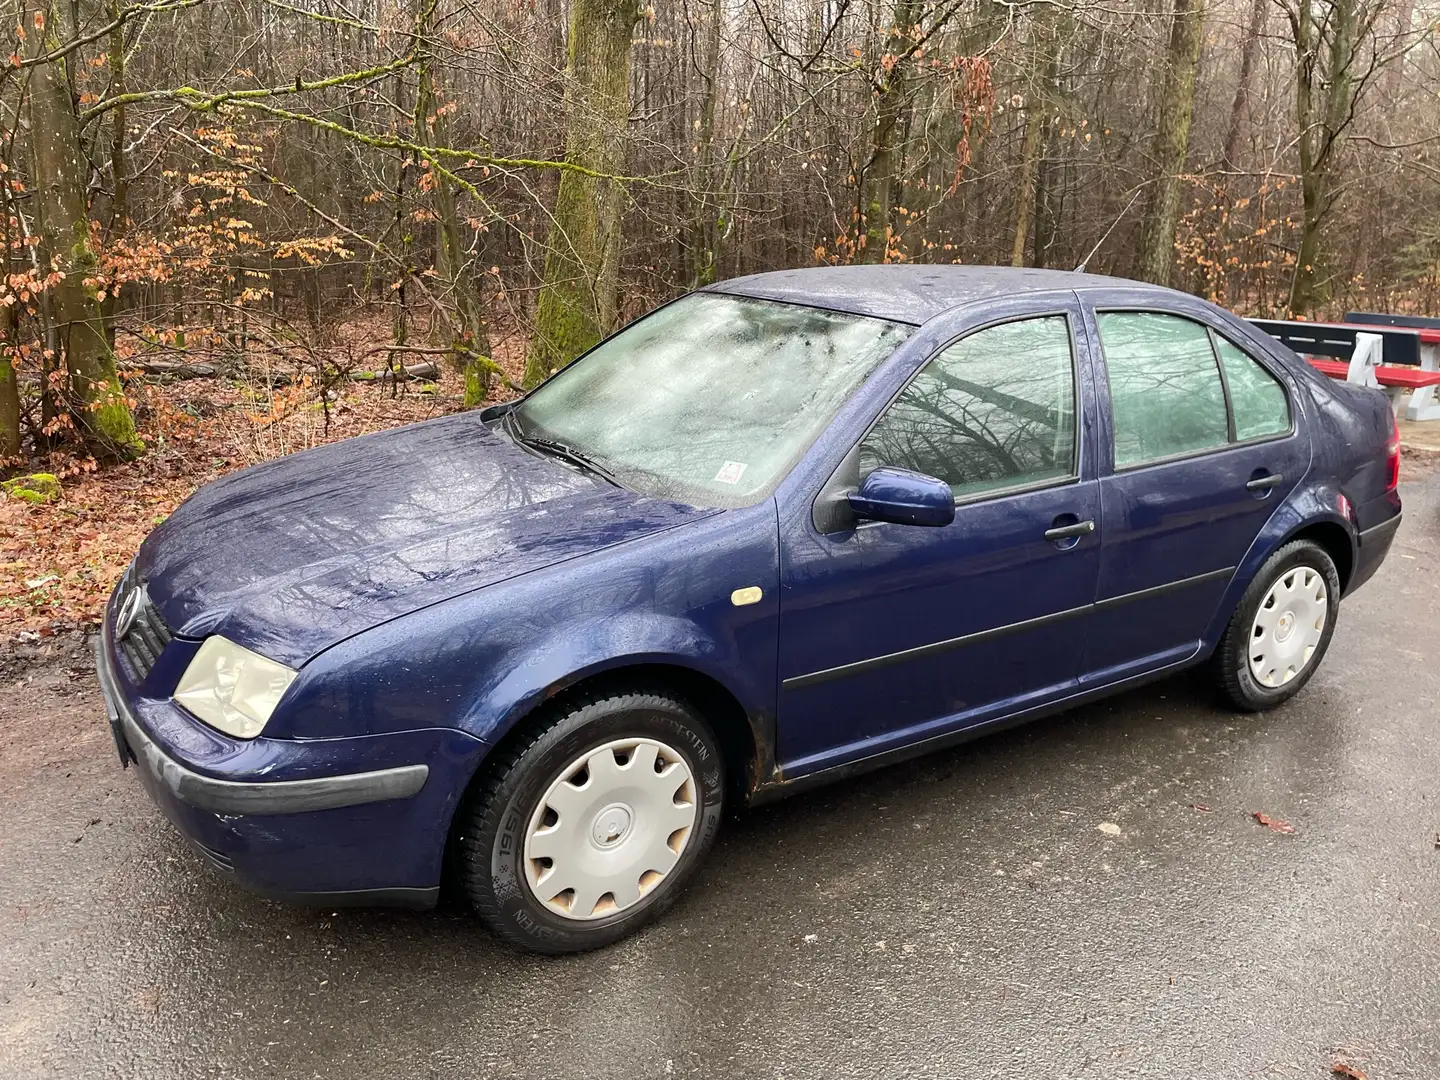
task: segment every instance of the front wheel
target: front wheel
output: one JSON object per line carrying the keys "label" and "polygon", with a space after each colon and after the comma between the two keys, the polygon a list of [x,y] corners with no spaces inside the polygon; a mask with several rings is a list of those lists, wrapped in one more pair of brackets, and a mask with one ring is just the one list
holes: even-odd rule
{"label": "front wheel", "polygon": [[1322,659],[1333,634],[1341,588],[1334,562],[1323,548],[1311,541],[1300,540],[1284,545],[1266,561],[1243,596],[1219,645],[1213,661],[1221,691],[1236,710],[1254,712],[1272,708],[1293,696],[1305,685]]}
{"label": "front wheel", "polygon": [[634,690],[577,697],[551,711],[488,767],[462,814],[459,851],[465,890],[482,919],[500,937],[525,949],[555,954],[598,948],[632,933],[671,904],[711,847],[721,819],[724,779],[720,748],[706,721],[687,703],[664,692]]}

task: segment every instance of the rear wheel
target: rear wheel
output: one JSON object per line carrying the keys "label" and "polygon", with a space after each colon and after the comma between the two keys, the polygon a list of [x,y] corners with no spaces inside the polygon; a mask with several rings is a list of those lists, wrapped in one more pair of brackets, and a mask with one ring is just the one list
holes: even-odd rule
{"label": "rear wheel", "polygon": [[603,946],[632,933],[670,905],[693,874],[714,840],[721,816],[724,778],[720,748],[707,723],[687,703],[666,693],[638,690],[577,697],[559,706],[489,766],[463,813],[459,852],[465,891],[484,921],[505,941],[546,954],[574,952]]}
{"label": "rear wheel", "polygon": [[1260,711],[1276,706],[1299,691],[1318,667],[1333,633],[1341,589],[1337,570],[1326,550],[1311,541],[1299,540],[1283,546],[1264,564],[1242,598],[1217,649],[1214,662],[1220,688],[1230,703],[1241,711]]}

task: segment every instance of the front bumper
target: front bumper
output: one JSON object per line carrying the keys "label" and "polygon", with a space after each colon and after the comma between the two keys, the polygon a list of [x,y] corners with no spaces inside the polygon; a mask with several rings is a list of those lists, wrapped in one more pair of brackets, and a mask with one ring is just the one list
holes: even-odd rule
{"label": "front bumper", "polygon": [[218,779],[197,773],[171,758],[143,731],[117,688],[110,655],[101,637],[95,639],[96,668],[107,712],[121,750],[122,765],[126,763],[125,750],[136,763],[175,798],[193,807],[219,814],[275,815],[333,809],[413,796],[424,787],[429,771],[428,765],[416,764],[381,770],[292,781],[241,782]]}
{"label": "front bumper", "polygon": [[[135,760],[142,784],[171,822],[209,864],[259,894],[304,903],[431,907],[437,900],[447,830],[459,795],[483,745],[461,733],[444,728],[385,737],[389,757],[431,762],[287,780],[224,779],[199,772],[180,760],[155,735],[180,722],[178,706],[142,699],[129,702],[116,673],[108,623],[95,643],[97,674],[122,763]],[[334,758],[336,741],[307,744],[317,757]],[[374,744],[374,738],[347,742]]]}

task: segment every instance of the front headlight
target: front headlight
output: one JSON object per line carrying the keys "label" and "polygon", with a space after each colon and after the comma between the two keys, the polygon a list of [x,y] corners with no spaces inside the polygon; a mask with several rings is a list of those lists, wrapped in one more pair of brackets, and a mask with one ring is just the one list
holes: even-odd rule
{"label": "front headlight", "polygon": [[231,736],[250,740],[260,734],[285,691],[297,675],[295,671],[217,635],[205,640],[188,666],[173,695],[173,699],[201,721]]}

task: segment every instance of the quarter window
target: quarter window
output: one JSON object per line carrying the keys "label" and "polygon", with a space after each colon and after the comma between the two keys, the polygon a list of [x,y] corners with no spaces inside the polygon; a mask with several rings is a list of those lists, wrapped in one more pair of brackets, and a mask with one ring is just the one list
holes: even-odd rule
{"label": "quarter window", "polygon": [[1097,315],[1109,384],[1114,436],[1114,462],[1116,469],[1223,446],[1230,440],[1225,393],[1207,329],[1191,320],[1163,314],[1143,312],[1110,312]]}
{"label": "quarter window", "polygon": [[922,369],[871,430],[860,448],[863,474],[883,464],[932,475],[949,483],[957,498],[1073,476],[1075,468],[1075,390],[1069,325],[1064,316],[1047,316],[1002,324],[977,332],[944,349]]}
{"label": "quarter window", "polygon": [[1215,339],[1216,351],[1225,374],[1234,419],[1235,439],[1241,441],[1287,433],[1291,426],[1288,400],[1281,384],[1256,361],[1230,342],[1217,335]]}

